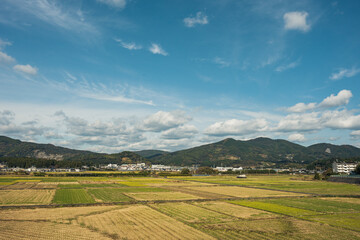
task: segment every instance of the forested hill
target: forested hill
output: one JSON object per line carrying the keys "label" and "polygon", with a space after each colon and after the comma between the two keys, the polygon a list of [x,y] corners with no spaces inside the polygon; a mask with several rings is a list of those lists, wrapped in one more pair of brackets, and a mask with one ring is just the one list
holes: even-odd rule
{"label": "forested hill", "polygon": [[174,152],[168,152],[156,150],[147,150],[135,152],[125,151],[120,153],[112,154],[97,153],[88,151],[75,150],[56,146],[49,144],[39,144],[19,141],[4,136],[0,136],[0,157],[46,159],[59,161],[64,160],[77,161],[93,163],[127,163],[146,162],[156,164],[161,164],[185,166],[197,165],[206,166],[232,166],[255,167],[304,167],[316,160],[323,159],[360,157],[360,149],[349,145],[335,145],[323,143],[317,144],[307,147],[284,140],[275,140],[267,138],[258,138],[246,141],[236,140],[230,138],[214,143]]}
{"label": "forested hill", "polygon": [[137,154],[132,152],[126,151],[119,153],[111,154],[97,153],[89,151],[76,150],[62,147],[55,146],[51,144],[40,144],[28,142],[24,142],[7,137],[3,136],[0,136],[0,158],[21,158],[44,159],[62,161],[62,160],[79,161],[97,163],[131,163],[142,162],[147,161],[143,157]]}
{"label": "forested hill", "polygon": [[179,151],[158,156],[150,159],[152,162],[157,163],[181,165],[192,165],[194,164],[212,166],[214,165],[219,166],[252,166],[257,167],[261,166],[282,167],[292,166],[295,167],[303,167],[315,160],[327,158],[341,158],[356,157],[360,156],[360,149],[353,146],[347,145],[339,146],[325,143],[317,144],[307,147],[284,140],[275,140],[267,138],[258,138],[246,141],[236,140],[229,138],[219,142]]}

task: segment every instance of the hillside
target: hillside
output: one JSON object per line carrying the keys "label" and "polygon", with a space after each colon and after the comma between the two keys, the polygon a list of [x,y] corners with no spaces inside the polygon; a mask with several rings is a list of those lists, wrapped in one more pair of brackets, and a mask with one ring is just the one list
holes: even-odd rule
{"label": "hillside", "polygon": [[341,145],[341,146],[324,143],[317,144],[307,147],[284,140],[275,140],[267,138],[258,138],[246,141],[236,140],[230,138],[217,142],[174,152],[167,152],[159,150],[146,150],[134,152],[126,151],[120,153],[108,154],[77,150],[59,147],[49,144],[41,144],[24,142],[6,137],[0,135],[0,158],[26,158],[45,159],[61,161],[78,161],[101,164],[114,163],[125,163],[146,162],[156,164],[160,164],[186,166],[196,165],[207,166],[232,166],[255,167],[273,167],[277,168],[290,167],[303,167],[317,160],[335,158],[345,158],[360,157],[360,149],[349,145]]}
{"label": "hillside", "polygon": [[159,150],[143,150],[139,151],[135,151],[133,152],[145,158],[149,159],[163,155],[168,153],[170,152]]}
{"label": "hillside", "polygon": [[133,152],[125,151],[120,153],[112,154],[108,154],[98,153],[87,151],[77,150],[61,147],[55,146],[51,144],[40,144],[28,142],[24,142],[7,137],[3,136],[0,136],[0,157],[21,158],[47,159],[51,160],[64,161],[68,160],[75,161],[87,161],[95,163],[122,163],[141,162],[146,160],[139,155]]}
{"label": "hillside", "polygon": [[236,140],[229,138],[219,142],[179,151],[158,156],[151,159],[151,162],[164,164],[187,165],[196,165],[217,166],[254,166],[290,167],[302,167],[318,159],[329,158],[344,158],[360,156],[360,149],[349,145],[340,146],[328,144],[318,144],[306,147],[284,140],[274,140],[267,138],[258,138],[247,141]]}

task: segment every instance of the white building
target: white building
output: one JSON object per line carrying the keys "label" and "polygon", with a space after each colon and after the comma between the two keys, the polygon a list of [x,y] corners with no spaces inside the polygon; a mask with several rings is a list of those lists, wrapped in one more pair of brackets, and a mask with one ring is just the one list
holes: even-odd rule
{"label": "white building", "polygon": [[349,174],[353,171],[354,171],[357,165],[357,163],[350,163],[340,162],[342,163],[337,162],[333,162],[332,166],[334,174],[335,173],[342,173]]}

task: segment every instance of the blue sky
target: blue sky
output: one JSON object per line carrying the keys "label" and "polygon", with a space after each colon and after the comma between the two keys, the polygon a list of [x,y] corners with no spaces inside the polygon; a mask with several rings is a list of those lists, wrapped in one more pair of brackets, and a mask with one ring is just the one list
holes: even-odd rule
{"label": "blue sky", "polygon": [[28,141],[51,143],[67,147],[104,152],[117,152],[125,150],[160,149],[172,151],[217,141],[229,137],[244,140],[261,136],[285,139],[307,146],[319,142],[360,146],[360,41],[360,1],[289,1],[279,0],[269,1],[207,0],[179,1],[111,0],[65,1],[43,0],[2,0],[0,13],[0,134]]}

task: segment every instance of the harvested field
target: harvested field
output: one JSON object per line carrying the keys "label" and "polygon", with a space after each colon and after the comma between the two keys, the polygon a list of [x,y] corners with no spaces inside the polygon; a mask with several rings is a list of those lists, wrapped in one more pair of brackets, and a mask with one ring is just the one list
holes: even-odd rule
{"label": "harvested field", "polygon": [[30,189],[34,187],[39,183],[35,182],[16,182],[16,183],[9,185],[3,188],[11,190],[24,189]]}
{"label": "harvested field", "polygon": [[320,214],[320,213],[313,211],[302,209],[291,207],[281,205],[277,204],[258,201],[247,201],[244,200],[240,201],[229,201],[232,203],[237,204],[242,206],[254,208],[271,212],[276,213],[282,214],[290,216],[301,217],[308,215],[316,215]]}
{"label": "harvested field", "polygon": [[213,223],[220,222],[236,220],[233,217],[226,215],[207,209],[187,203],[160,203],[162,204],[157,204],[151,205],[155,208],[169,216],[174,217],[174,218],[183,222],[194,223],[202,223],[200,222],[209,223]]}
{"label": "harvested field", "polygon": [[281,240],[296,239],[300,240],[307,239],[319,239],[328,240],[330,235],[332,239],[343,239],[344,235],[348,239],[359,239],[360,235],[358,232],[332,227],[327,225],[289,218],[276,218],[278,219],[264,220],[241,220],[232,222],[228,222],[216,224],[204,224],[193,226],[219,239],[267,239],[269,240],[274,239]]}
{"label": "harvested field", "polygon": [[88,193],[90,193],[97,201],[102,202],[124,202],[131,201],[132,199],[122,193],[121,189],[113,188],[96,188],[92,189],[88,189]]}
{"label": "harvested field", "polygon": [[197,191],[209,192],[232,197],[250,198],[257,197],[270,197],[277,196],[275,197],[282,196],[300,196],[304,194],[291,193],[289,192],[284,192],[268,190],[251,188],[242,187],[230,186],[213,186],[211,187],[189,187],[189,189]]}
{"label": "harvested field", "polygon": [[137,193],[126,193],[126,195],[137,200],[182,200],[201,199],[201,197],[196,196],[184,193],[178,192],[141,192]]}
{"label": "harvested field", "polygon": [[232,204],[224,202],[218,201],[214,202],[195,202],[193,203],[194,205],[209,209],[217,212],[222,213],[233,216],[238,218],[251,219],[268,218],[272,218],[279,217],[279,215],[274,214],[267,212],[246,207],[239,206]]}
{"label": "harvested field", "polygon": [[229,196],[226,196],[214,193],[207,192],[194,190],[184,187],[166,186],[161,187],[170,191],[175,191],[189,194],[201,197],[201,198],[212,199],[217,199],[226,198]]}
{"label": "harvested field", "polygon": [[25,209],[16,209],[0,210],[0,222],[5,220],[10,221],[8,220],[29,221],[33,220],[36,221],[49,221],[61,223],[70,223],[71,219],[73,219],[79,216],[89,215],[93,214],[97,214],[119,208],[119,206],[91,206],[89,207],[74,207],[52,208],[47,208]]}
{"label": "harvested field", "polygon": [[67,204],[86,203],[95,203],[95,200],[83,189],[57,189],[53,200],[53,203],[60,204]]}
{"label": "harvested field", "polygon": [[20,204],[24,205],[31,204],[50,204],[50,203],[54,196],[55,192],[55,190],[31,190],[25,189],[27,190],[1,190],[0,193],[0,204],[2,205],[13,204]]}
{"label": "harvested field", "polygon": [[121,239],[212,239],[209,235],[192,228],[152,209],[146,206],[140,205],[132,205],[125,208],[95,215],[80,217],[77,220],[81,225],[113,236]]}
{"label": "harvested field", "polygon": [[86,240],[89,239],[100,240],[111,239],[101,234],[79,226],[66,224],[60,224],[49,222],[20,221],[0,221],[0,239],[8,240],[11,239],[31,239],[35,240],[42,239],[57,239],[61,240],[66,239],[72,240],[73,239],[82,239]]}

